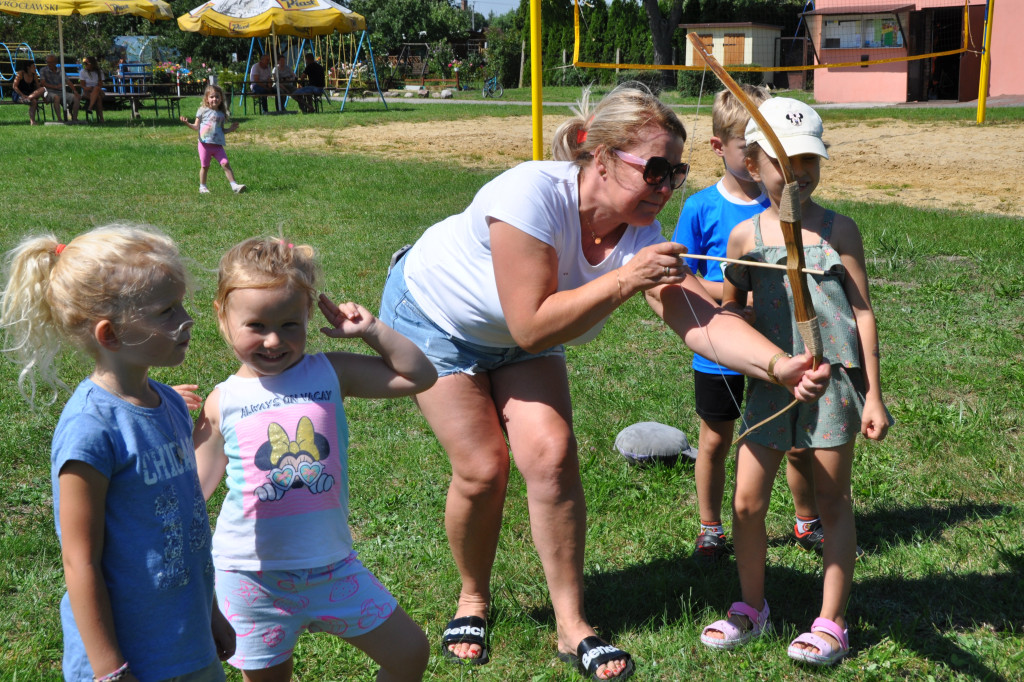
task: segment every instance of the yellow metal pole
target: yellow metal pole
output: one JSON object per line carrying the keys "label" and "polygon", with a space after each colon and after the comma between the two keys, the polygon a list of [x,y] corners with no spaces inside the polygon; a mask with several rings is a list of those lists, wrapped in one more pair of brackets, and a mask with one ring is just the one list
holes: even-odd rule
{"label": "yellow metal pole", "polygon": [[986,109],[986,101],[990,77],[991,55],[991,42],[994,4],[994,0],[989,0],[987,8],[987,14],[985,24],[985,36],[984,40],[979,87],[978,105],[977,112],[977,123],[981,124],[985,122]]}
{"label": "yellow metal pole", "polygon": [[533,143],[533,160],[543,160],[543,149],[542,106],[543,102],[542,87],[542,55],[541,32],[541,0],[531,0],[530,12],[531,26],[531,81],[532,103]]}

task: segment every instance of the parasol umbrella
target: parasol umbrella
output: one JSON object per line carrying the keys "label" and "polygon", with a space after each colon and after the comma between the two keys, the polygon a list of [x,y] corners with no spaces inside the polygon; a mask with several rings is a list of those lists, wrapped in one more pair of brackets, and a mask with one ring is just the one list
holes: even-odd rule
{"label": "parasol umbrella", "polygon": [[[329,0],[210,0],[178,18],[178,28],[211,36],[250,38],[281,35],[304,37],[330,34],[334,32],[349,33],[366,29],[365,17]],[[280,98],[280,78],[276,84],[278,100]]]}
{"label": "parasol umbrella", "polygon": [[117,0],[113,2],[106,0],[47,0],[47,2],[35,2],[31,0],[0,0],[0,11],[13,15],[30,14],[57,16],[60,58],[62,105],[65,110],[68,101],[64,84],[66,76],[64,66],[65,61],[62,26],[62,17],[77,14],[83,15],[94,14],[132,15],[144,17],[152,21],[173,18],[173,13],[168,3],[161,0]]}

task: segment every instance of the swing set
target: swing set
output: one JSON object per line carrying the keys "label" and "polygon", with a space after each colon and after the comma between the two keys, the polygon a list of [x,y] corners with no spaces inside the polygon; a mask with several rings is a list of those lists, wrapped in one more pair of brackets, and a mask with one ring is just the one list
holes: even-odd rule
{"label": "swing set", "polygon": [[[325,70],[325,97],[329,92],[340,93],[344,81],[344,91],[339,111],[343,112],[350,91],[353,87],[364,90],[374,86],[386,111],[388,106],[381,89],[371,42],[368,32],[363,30],[357,42],[354,33],[321,35],[301,38],[273,35],[262,38],[255,37],[251,39],[245,72],[247,78],[253,64],[264,54],[284,56],[293,69],[301,63],[306,52],[312,52]],[[360,55],[364,53],[364,43],[368,61],[359,62]],[[238,96],[238,104],[242,105],[244,94]]]}
{"label": "swing set", "polygon": [[12,89],[14,80],[16,76],[18,65],[24,61],[30,61],[35,63],[35,56],[31,47],[25,43],[16,44],[12,43],[0,43],[0,101],[6,97],[5,88]]}

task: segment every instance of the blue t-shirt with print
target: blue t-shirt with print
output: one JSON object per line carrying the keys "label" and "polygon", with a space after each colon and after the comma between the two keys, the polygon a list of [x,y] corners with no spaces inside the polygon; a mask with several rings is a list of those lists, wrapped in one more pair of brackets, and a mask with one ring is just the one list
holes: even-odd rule
{"label": "blue t-shirt with print", "polygon": [[[210,527],[196,468],[191,418],[182,398],[171,387],[151,381],[162,402],[158,408],[141,408],[116,397],[88,379],[79,384],[62,413],[52,441],[51,468],[56,528],[61,537],[59,474],[69,461],[81,461],[109,479],[104,511],[104,541],[100,568],[109,594],[118,646],[135,675],[143,682],[161,680],[201,670],[218,659],[209,626],[214,595]],[[66,593],[61,604],[64,645],[63,672],[66,681],[89,682],[94,678]]]}
{"label": "blue t-shirt with print", "polygon": [[[729,237],[735,226],[768,208],[771,202],[764,193],[756,201],[744,201],[733,196],[725,190],[721,181],[692,195],[686,199],[672,239],[676,242],[686,246],[689,253],[719,257],[726,257]],[[723,282],[723,274],[719,262],[694,259],[685,259],[688,267],[708,281]],[[706,373],[733,375],[737,373],[695,353],[692,364],[694,370]]]}

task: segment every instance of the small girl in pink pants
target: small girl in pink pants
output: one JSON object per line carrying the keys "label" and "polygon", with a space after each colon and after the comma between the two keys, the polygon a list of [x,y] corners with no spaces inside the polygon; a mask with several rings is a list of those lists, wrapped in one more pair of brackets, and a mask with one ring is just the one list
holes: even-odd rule
{"label": "small girl in pink pants", "polygon": [[180,117],[181,121],[199,133],[198,148],[201,166],[200,171],[200,194],[210,193],[206,183],[211,159],[216,158],[224,170],[234,193],[243,193],[247,186],[236,182],[224,149],[226,133],[234,132],[238,127],[237,121],[225,129],[223,124],[229,115],[223,90],[220,86],[211,84],[205,88],[202,106],[198,109],[195,122],[189,122],[186,117]]}

